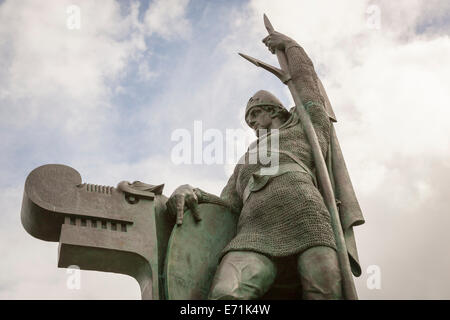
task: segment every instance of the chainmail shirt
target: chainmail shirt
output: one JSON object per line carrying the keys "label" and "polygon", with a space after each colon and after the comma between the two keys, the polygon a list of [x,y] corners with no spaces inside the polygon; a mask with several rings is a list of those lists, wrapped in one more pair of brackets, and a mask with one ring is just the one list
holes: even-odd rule
{"label": "chainmail shirt", "polygon": [[[259,252],[270,257],[283,257],[297,254],[311,247],[320,246],[336,247],[329,214],[322,197],[309,174],[301,172],[288,172],[269,179],[263,188],[255,192],[251,192],[247,200],[243,201],[244,190],[252,174],[257,173],[263,165],[259,162],[250,162],[248,150],[243,161],[236,165],[233,173],[220,196],[239,217],[236,235],[222,252],[223,255],[234,250]],[[302,48],[297,45],[286,48],[291,77],[307,109],[317,135],[323,156],[326,157],[330,138],[330,123],[329,118],[324,108],[324,97],[321,96],[318,85],[318,79],[312,63]],[[314,173],[315,169],[310,145],[293,107],[290,118],[279,129],[279,150],[290,152]],[[279,157],[279,164],[294,163],[292,158],[280,152]],[[268,154],[270,154],[270,133],[264,137],[260,137],[256,142],[258,147],[264,139],[268,146]]]}

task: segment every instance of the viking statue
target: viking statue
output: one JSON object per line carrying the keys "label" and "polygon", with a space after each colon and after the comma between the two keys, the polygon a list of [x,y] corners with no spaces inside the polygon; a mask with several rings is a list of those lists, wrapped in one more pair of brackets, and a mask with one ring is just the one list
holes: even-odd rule
{"label": "viking statue", "polygon": [[143,299],[274,299],[278,298],[329,299],[358,299],[352,277],[361,274],[353,231],[354,226],[365,223],[350,180],[333,126],[336,121],[330,102],[309,58],[301,46],[289,37],[275,31],[265,16],[265,25],[270,34],[263,41],[272,53],[276,53],[281,68],[276,68],[254,58],[241,54],[246,59],[272,73],[288,86],[296,105],[289,110],[272,94],[263,90],[257,92],[248,100],[245,111],[245,122],[254,130],[257,137],[237,164],[220,197],[189,185],[179,186],[168,199],[163,194],[163,184],[153,185],[140,182],[120,182],[116,188],[82,182],[81,176],[74,168],[57,164],[44,165],[33,170],[26,179],[21,214],[22,224],[31,235],[42,240],[59,242],[58,267],[77,265],[82,269],[121,273],[134,277],[139,283]]}
{"label": "viking statue", "polygon": [[[201,220],[198,210],[198,203],[218,203],[224,201],[232,213],[238,216],[237,233],[222,251],[220,262],[213,279],[208,299],[260,299],[272,288],[288,287],[301,293],[302,299],[337,299],[348,298],[343,289],[342,272],[338,257],[338,248],[329,211],[323,197],[311,144],[306,136],[305,127],[294,108],[288,111],[276,97],[267,91],[262,90],[255,93],[248,101],[245,112],[246,123],[254,130],[258,138],[249,148],[242,161],[238,162],[219,198],[191,185],[182,185],[173,192],[167,203],[169,212],[177,218],[176,224],[182,225],[184,209],[189,208],[196,219]],[[340,155],[332,124],[333,116],[327,110],[329,102],[322,85],[315,71],[311,60],[299,44],[283,34],[273,31],[263,41],[271,52],[285,54],[288,80],[300,98],[315,132],[322,157],[327,160],[330,177],[335,185],[336,203],[346,201],[341,207],[339,228],[343,228],[345,241],[345,257],[351,266],[354,275],[359,276],[360,270],[352,228],[364,222],[352,188],[344,179],[335,180],[332,172],[333,154]],[[276,172],[272,174],[265,174],[261,171],[267,166],[258,161],[254,164],[250,160],[252,155],[264,144],[268,153],[277,153],[279,161]],[[274,134],[278,135],[278,149],[269,146]],[[342,200],[337,197],[341,191]]]}

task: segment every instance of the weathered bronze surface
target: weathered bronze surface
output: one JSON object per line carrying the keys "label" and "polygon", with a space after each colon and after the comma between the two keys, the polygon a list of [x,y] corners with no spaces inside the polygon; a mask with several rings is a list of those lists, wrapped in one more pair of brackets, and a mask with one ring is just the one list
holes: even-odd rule
{"label": "weathered bronze surface", "polygon": [[259,143],[252,144],[246,154],[268,142],[270,133],[261,134],[261,129],[279,129],[280,150],[272,150],[282,160],[275,173],[263,174],[261,165],[238,164],[227,185],[219,197],[189,185],[180,185],[168,199],[162,194],[163,185],[151,185],[137,181],[133,183],[121,181],[116,188],[82,183],[81,176],[75,169],[62,165],[44,165],[32,171],[26,179],[21,216],[23,226],[31,235],[42,240],[59,242],[58,267],[77,265],[82,269],[121,273],[134,277],[139,283],[143,299],[261,299],[266,298],[357,299],[352,276],[361,274],[353,231],[353,227],[365,223],[352,186],[333,126],[336,118],[324,88],[303,48],[290,38],[274,30],[268,19],[264,17],[269,36],[262,40],[272,53],[276,54],[280,64],[279,69],[241,53],[242,57],[272,73],[288,86],[297,105],[288,112],[277,98],[265,91],[259,91],[248,101],[245,122],[255,130]]}
{"label": "weathered bronze surface", "polygon": [[[314,69],[313,63],[300,45],[292,39],[274,30],[268,19],[264,14],[264,23],[269,34],[263,41],[270,51],[278,56],[280,69],[244,54],[239,54],[254,64],[272,73],[288,86],[296,105],[288,115],[278,99],[264,90],[259,91],[249,100],[245,113],[247,124],[255,130],[258,140],[244,155],[244,164],[238,164],[221,195],[232,211],[240,212],[237,235],[224,249],[222,261],[216,273],[211,290],[210,299],[252,299],[263,298],[277,278],[272,276],[278,269],[279,259],[297,258],[297,271],[303,288],[302,296],[306,299],[357,299],[352,273],[357,276],[361,274],[353,231],[353,227],[365,223],[352,186],[332,123],[337,120],[324,88]],[[195,214],[197,203],[210,201],[214,196],[204,191],[196,192],[190,185],[181,185],[170,197],[167,204],[169,212],[177,216],[177,224],[182,225],[184,207],[189,207]],[[269,146],[269,136],[279,135],[280,143],[279,149],[262,151],[279,154],[283,163],[275,165],[276,173],[263,173],[264,166],[260,162],[256,166],[249,161],[253,147],[255,153],[265,145]],[[337,251],[325,250],[327,254],[316,254],[317,247],[327,247]],[[336,261],[341,271],[335,276],[329,276],[336,273]],[[259,263],[259,268],[250,267]],[[254,253],[263,255],[260,259]]]}
{"label": "weathered bronze surface", "polygon": [[[325,162],[325,156],[322,152],[317,132],[304,103],[318,103],[307,99],[315,96],[319,98],[331,121],[335,122],[336,118],[322,84],[313,69],[300,67],[302,73],[308,72],[312,74],[311,80],[303,75],[290,74],[293,72],[297,74],[293,55],[288,56],[287,49],[296,47],[301,48],[295,41],[275,31],[268,18],[264,14],[264,23],[269,35],[262,40],[272,53],[276,54],[281,68],[281,77],[280,70],[258,61],[245,55],[244,58],[271,72],[287,85],[296,104],[295,111],[299,117],[305,134],[311,148],[318,182],[324,202],[329,212],[341,268],[343,297],[347,299],[358,299],[352,276],[349,254],[343,229],[341,223],[334,190],[336,187],[332,172]],[[304,51],[300,51],[297,69],[303,63],[312,64]],[[363,218],[358,204],[357,206],[358,216],[352,219],[351,226],[363,223]],[[339,146],[331,124],[329,140],[335,140],[335,145]],[[306,93],[308,89],[316,92],[316,94]],[[346,185],[352,187],[349,178]],[[347,232],[353,239],[353,231]],[[297,79],[304,77],[303,82]],[[339,160],[344,164],[342,156]],[[351,246],[354,241],[348,241]],[[327,149],[332,150],[331,145]],[[331,161],[335,162],[335,156]]]}
{"label": "weathered bronze surface", "polygon": [[[91,270],[120,273],[132,276],[139,282],[143,299],[160,299],[163,293],[161,284],[158,280],[161,274],[169,237],[172,229],[172,224],[165,213],[165,205],[166,199],[163,195],[148,191],[130,189],[126,192],[118,188],[82,183],[80,174],[74,169],[64,165],[53,164],[39,167],[32,171],[26,179],[21,216],[23,226],[33,236],[42,240],[59,242],[58,267],[64,268],[74,264],[85,270]],[[161,191],[161,187],[156,186],[156,191]]]}
{"label": "weathered bronze surface", "polygon": [[185,212],[183,225],[175,227],[170,238],[167,252],[164,277],[165,281],[166,299],[206,299],[208,295],[212,280],[218,264],[221,252],[228,242],[235,236],[236,232],[237,216],[231,213],[228,208],[215,204],[204,203],[199,205],[198,209],[202,220],[200,223],[196,222],[190,211]]}

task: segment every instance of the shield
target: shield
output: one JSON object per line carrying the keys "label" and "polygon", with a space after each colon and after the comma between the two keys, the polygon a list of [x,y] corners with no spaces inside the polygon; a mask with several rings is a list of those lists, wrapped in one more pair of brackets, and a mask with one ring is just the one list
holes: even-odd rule
{"label": "shield", "polygon": [[182,226],[175,226],[172,232],[169,242],[167,251],[164,275],[165,283],[165,298],[169,300],[202,300],[207,298],[212,281],[219,262],[222,250],[230,241],[235,236],[238,216],[234,214],[226,207],[215,204],[204,203],[199,205],[199,211],[202,219],[199,223],[195,221],[190,211],[185,212]]}

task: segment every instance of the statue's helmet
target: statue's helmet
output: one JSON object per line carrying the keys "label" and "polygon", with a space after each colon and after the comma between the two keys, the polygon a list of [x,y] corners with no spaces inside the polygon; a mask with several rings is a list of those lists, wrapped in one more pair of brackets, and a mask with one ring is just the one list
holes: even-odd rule
{"label": "statue's helmet", "polygon": [[263,106],[272,106],[277,108],[281,108],[285,110],[286,110],[280,100],[271,93],[265,90],[260,90],[254,94],[249,100],[246,107],[245,114],[245,119],[248,125],[247,118],[249,113],[254,107]]}

